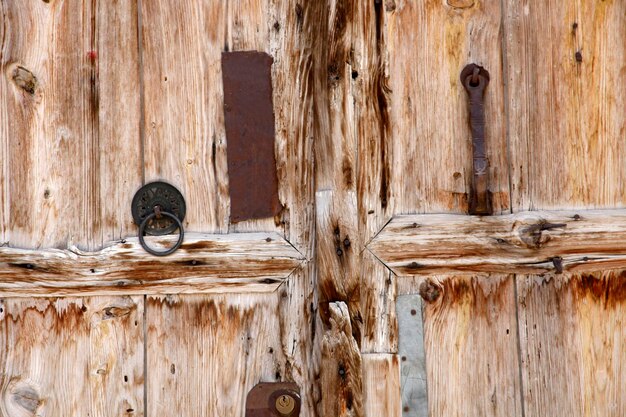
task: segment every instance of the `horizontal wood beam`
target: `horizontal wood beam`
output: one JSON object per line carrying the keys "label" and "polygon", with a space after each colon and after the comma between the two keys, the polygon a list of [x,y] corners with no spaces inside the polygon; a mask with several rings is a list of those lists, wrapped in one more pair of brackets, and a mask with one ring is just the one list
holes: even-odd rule
{"label": "horizontal wood beam", "polygon": [[405,215],[394,217],[369,244],[368,248],[397,275],[438,274],[466,272],[495,272],[529,274],[570,271],[578,272],[626,267],[626,209],[610,210],[546,211],[525,212],[502,216],[476,216],[445,214]]}
{"label": "horizontal wood beam", "polygon": [[[0,297],[69,296],[200,293],[223,292],[273,292],[305,259],[290,243],[276,233],[248,233],[216,235],[193,233],[187,233],[182,247],[170,256],[156,257],[145,252],[136,238],[117,241],[97,252],[86,252],[74,247],[65,250],[55,249],[35,250],[0,247]],[[149,245],[159,250],[172,245],[178,236],[161,236],[145,238]]]}

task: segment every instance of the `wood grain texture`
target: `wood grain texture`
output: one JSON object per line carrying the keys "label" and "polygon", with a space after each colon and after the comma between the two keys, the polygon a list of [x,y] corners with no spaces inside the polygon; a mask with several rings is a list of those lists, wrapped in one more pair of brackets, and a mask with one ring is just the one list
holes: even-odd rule
{"label": "wood grain texture", "polygon": [[626,306],[626,273],[623,269],[595,273],[517,277],[517,288],[519,311],[519,331],[521,343],[523,390],[526,416],[597,416],[616,417],[626,414],[626,384],[626,355],[624,321]]}
{"label": "wood grain texture", "polygon": [[503,1],[505,17],[504,24],[508,94],[509,131],[511,155],[512,196],[514,210],[578,208],[602,208],[623,207],[626,203],[626,171],[623,166],[626,155],[626,118],[622,106],[626,99],[626,49],[622,47],[626,41],[626,4],[622,1],[515,1]]}
{"label": "wood grain texture", "polygon": [[[309,260],[313,258],[314,237],[313,104],[313,42],[319,39],[316,13],[323,8],[315,2],[297,3],[284,0],[255,0],[220,2],[205,0],[190,5],[162,0],[142,4],[143,26],[152,25],[144,31],[144,69],[146,89],[146,151],[152,154],[146,160],[146,178],[166,177],[180,187],[196,207],[189,215],[188,230],[241,232],[278,231]],[[224,133],[220,58],[222,51],[261,50],[273,56],[272,75],[276,129],[275,151],[280,200],[284,207],[283,212],[274,218],[247,221],[229,225],[228,183],[226,164],[227,139]],[[313,416],[319,393],[315,379],[320,339],[318,335],[316,286],[313,263],[308,263],[279,288],[280,302],[268,294],[268,302],[277,304],[275,316],[267,320],[276,321],[277,337],[283,357],[281,374],[273,379],[295,381],[301,388],[303,403],[302,416]],[[233,413],[243,409],[225,399],[214,406]],[[253,294],[251,300],[237,298],[242,305],[261,303]],[[251,333],[262,327],[261,318],[249,324]],[[222,365],[220,360],[208,358],[206,364],[218,369]],[[186,355],[183,347],[178,354],[172,345],[173,354]],[[265,379],[275,374],[264,372],[260,376]],[[175,154],[165,155],[173,144]],[[170,412],[178,414],[179,410],[173,406]],[[233,372],[245,372],[242,366]]]}
{"label": "wood grain texture", "polygon": [[329,304],[329,326],[324,333],[321,346],[320,386],[323,394],[319,405],[318,412],[320,416],[355,417],[360,417],[364,416],[363,396],[362,362],[361,354],[353,334],[350,315],[347,304],[343,302]]}
{"label": "wood grain texture", "polygon": [[609,210],[561,211],[555,212],[542,211],[517,213],[513,215],[489,217],[452,215],[422,215],[400,216],[393,219],[368,247],[398,275],[460,272],[465,271],[524,273],[570,270],[581,271],[625,265],[626,258],[626,211],[621,209]]}
{"label": "wood grain texture", "polygon": [[0,373],[0,414],[9,417],[27,417],[60,415],[125,416],[144,416],[143,397],[144,373],[143,364],[143,297],[120,297],[114,298],[98,297],[94,298],[66,299],[0,300]]}
{"label": "wood grain texture", "polygon": [[424,338],[426,358],[429,416],[496,416],[501,417],[522,416],[515,297],[515,282],[513,276],[492,276],[456,276],[429,278],[422,283],[420,293],[425,300],[424,315]]}
{"label": "wood grain texture", "polygon": [[[0,296],[51,296],[121,294],[157,294],[250,291],[255,292],[272,292],[303,262],[302,255],[281,237],[273,233],[251,233],[222,235],[188,234],[180,249],[168,257],[155,257],[147,254],[135,238],[117,242],[97,252],[83,252],[74,247],[67,250],[32,250],[0,247]],[[161,246],[171,246],[178,236],[163,236],[146,239],[150,246],[162,251]]]}
{"label": "wood grain texture", "polygon": [[285,356],[281,347],[281,327],[278,318],[279,299],[276,293],[272,295],[236,295],[148,297],[146,306],[147,346],[147,415],[222,416],[244,416],[246,394],[258,383],[280,381],[285,372],[286,365]]}
{"label": "wood grain texture", "polygon": [[398,349],[398,326],[395,307],[397,278],[393,273],[368,250],[364,250],[361,254],[361,308],[360,312],[363,322],[362,326],[361,349],[362,353],[396,353]]}
{"label": "wood grain texture", "polygon": [[363,367],[363,387],[364,409],[364,416],[369,417],[378,417],[382,416],[391,417],[402,417],[402,404],[400,394],[401,390],[400,383],[400,368],[398,356],[390,354],[364,354],[362,359]]}
{"label": "wood grain texture", "polygon": [[483,66],[491,73],[491,81],[485,95],[485,111],[487,116],[486,143],[494,214],[509,211],[509,183],[507,162],[501,49],[499,45],[501,37],[501,4],[493,1],[471,2],[470,7],[459,7],[458,2],[431,0],[417,2],[406,0],[390,0],[379,3],[388,15],[383,28],[388,63],[389,119],[393,144],[393,155],[389,157],[391,196],[394,200],[395,213],[449,212],[466,213],[468,209],[467,196],[469,192],[472,174],[471,132],[469,126],[467,97],[459,78],[462,67],[472,62]]}
{"label": "wood grain texture", "polygon": [[191,3],[168,0],[141,1],[144,111],[145,115],[144,129],[145,181],[162,180],[171,183],[179,189],[188,203],[185,225],[186,230],[200,232],[218,232],[223,233],[228,231],[229,202],[227,175],[226,142],[224,127],[222,79],[220,61],[222,52],[227,46],[227,32],[229,25],[228,2],[199,1]]}
{"label": "wood grain texture", "polygon": [[128,208],[135,183],[140,180],[138,66],[136,43],[136,9],[133,1],[121,1],[113,8],[105,2],[72,1],[38,2],[27,5],[19,2],[3,1],[2,44],[0,99],[3,103],[1,136],[3,184],[3,240],[19,247],[63,247],[71,243],[85,249],[95,249],[105,241],[126,236],[131,223]]}

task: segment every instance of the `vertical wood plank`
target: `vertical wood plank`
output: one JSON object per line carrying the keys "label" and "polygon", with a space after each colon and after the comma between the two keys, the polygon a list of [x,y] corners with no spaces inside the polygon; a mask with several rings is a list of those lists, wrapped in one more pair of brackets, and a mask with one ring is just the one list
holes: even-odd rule
{"label": "vertical wood plank", "polygon": [[136,191],[142,184],[143,160],[140,126],[141,113],[140,104],[140,79],[138,33],[138,12],[136,0],[126,0],[115,2],[100,0],[98,4],[97,44],[94,50],[97,55],[89,60],[97,60],[98,92],[98,148],[93,151],[98,153],[99,164],[93,167],[99,174],[95,180],[99,183],[99,200],[101,223],[100,230],[94,234],[93,248],[99,248],[108,242],[137,234],[137,228],[130,214],[131,201]]}
{"label": "vertical wood plank", "polygon": [[3,195],[5,240],[18,247],[65,247],[71,243],[83,248],[95,249],[105,241],[128,234],[130,222],[128,212],[130,197],[140,172],[138,125],[139,121],[136,36],[136,10],[133,1],[121,1],[116,7],[100,2],[87,2],[73,0],[62,2],[37,2],[30,4],[3,1],[2,86],[0,100],[4,103],[2,136],[4,187]]}
{"label": "vertical wood plank", "polygon": [[145,181],[163,180],[176,186],[183,194],[187,202],[187,214],[184,222],[186,230],[204,232],[227,232],[229,203],[227,176],[226,147],[224,128],[222,78],[220,61],[222,50],[227,49],[228,11],[229,2],[199,1],[190,3],[167,0],[141,1],[144,94],[145,110],[145,146]]}
{"label": "vertical wood plank", "polygon": [[281,347],[281,328],[278,316],[279,297],[276,293],[271,296],[263,295],[241,295],[148,297],[147,302],[147,410],[148,415],[221,416],[235,416],[244,415],[246,395],[258,383],[280,381],[285,372],[285,357]]}
{"label": "vertical wood plank", "polygon": [[143,364],[143,297],[95,297],[79,299],[38,299],[34,300],[16,299],[0,300],[0,373],[0,409],[6,416],[82,415],[103,416],[110,415],[143,416],[143,387],[144,381]]}
{"label": "vertical wood plank", "polygon": [[515,299],[515,282],[512,276],[491,276],[474,277],[460,276],[425,280],[420,286],[420,293],[425,300],[424,315],[424,338],[426,358],[429,409],[432,416],[446,415],[514,416],[522,416]]}
{"label": "vertical wood plank", "polygon": [[474,62],[485,67],[491,73],[491,82],[485,94],[485,111],[487,116],[486,141],[494,214],[509,211],[509,187],[504,109],[501,40],[501,7],[498,1],[452,1],[430,0],[417,2],[405,0],[384,1],[388,17],[384,29],[386,52],[388,56],[388,87],[390,98],[389,114],[394,147],[390,165],[392,193],[397,213],[447,212],[466,213],[468,208],[467,198],[472,176],[472,153],[466,95],[459,78],[461,70],[466,64]]}
{"label": "vertical wood plank", "polygon": [[363,399],[362,358],[354,336],[349,312],[347,304],[343,302],[329,303],[328,327],[323,336],[321,348],[320,387],[322,391],[322,396],[319,409],[319,416],[358,417],[364,417]]}
{"label": "vertical wood plank", "polygon": [[397,355],[385,354],[363,354],[363,380],[364,416],[369,417],[377,417],[381,416],[392,417],[401,417],[402,413],[402,404],[400,396],[400,367]]}
{"label": "vertical wood plank", "polygon": [[626,378],[626,354],[624,322],[626,311],[626,271],[606,271],[593,274],[566,276],[530,276],[517,278],[522,362],[523,393],[525,404],[525,415],[529,417],[566,415],[577,416],[623,416],[626,412],[626,386],[623,382]]}
{"label": "vertical wood plank", "polygon": [[626,155],[626,118],[622,106],[626,99],[626,72],[624,68],[626,49],[622,47],[626,41],[626,3],[622,1],[516,1],[506,0],[505,4],[505,35],[511,162],[513,206],[515,210],[537,209],[623,207],[626,203],[626,171],[623,166]]}

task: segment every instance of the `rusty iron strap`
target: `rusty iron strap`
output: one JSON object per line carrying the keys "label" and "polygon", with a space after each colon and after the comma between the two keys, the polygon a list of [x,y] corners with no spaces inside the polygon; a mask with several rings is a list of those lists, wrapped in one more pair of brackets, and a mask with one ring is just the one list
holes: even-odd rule
{"label": "rusty iron strap", "polygon": [[282,210],[278,195],[278,184],[274,151],[275,133],[272,92],[271,69],[273,58],[266,53],[253,51],[223,52],[222,57],[225,126],[227,142],[227,154],[231,211],[230,221],[234,223],[250,219],[273,217]]}
{"label": "rusty iron strap", "polygon": [[489,164],[486,153],[485,138],[485,129],[484,94],[490,79],[489,74],[484,68],[474,64],[470,64],[465,67],[461,73],[461,81],[468,95],[469,101],[470,127],[471,126],[473,149],[473,176],[469,199],[469,213],[477,215],[492,215],[492,210],[491,195],[489,191]]}

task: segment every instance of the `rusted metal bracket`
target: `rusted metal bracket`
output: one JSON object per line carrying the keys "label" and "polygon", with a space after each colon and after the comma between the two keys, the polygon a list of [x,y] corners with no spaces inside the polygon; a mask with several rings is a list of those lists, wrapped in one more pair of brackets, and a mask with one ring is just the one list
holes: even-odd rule
{"label": "rusted metal bracket", "polygon": [[300,416],[301,402],[299,387],[293,383],[284,383],[260,383],[253,388],[248,394],[246,401],[246,417],[296,417]]}
{"label": "rusted metal bracket", "polygon": [[485,90],[490,80],[489,73],[482,67],[475,64],[470,64],[465,67],[461,73],[461,81],[468,95],[473,148],[473,177],[469,200],[469,213],[476,215],[492,215],[492,209],[491,195],[489,191],[489,163],[486,155],[485,136],[485,124],[484,101],[483,101]]}

